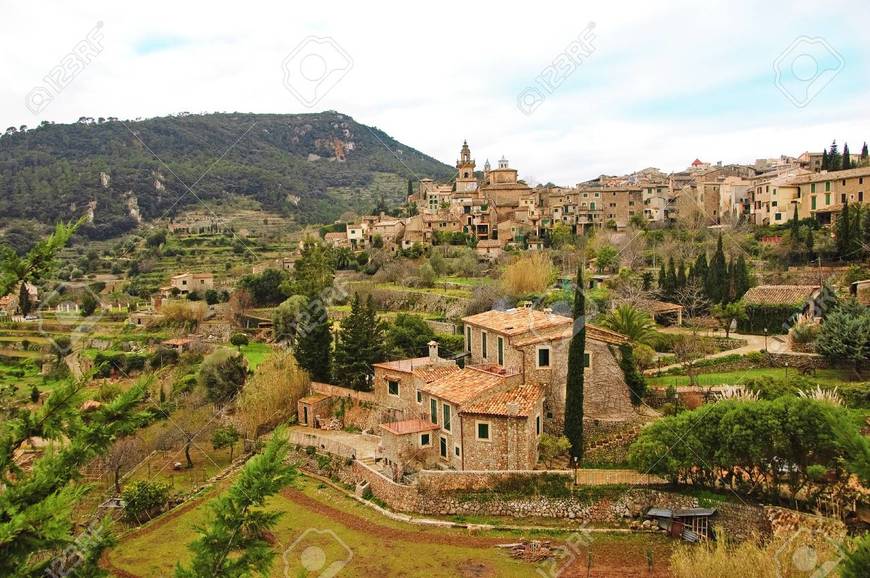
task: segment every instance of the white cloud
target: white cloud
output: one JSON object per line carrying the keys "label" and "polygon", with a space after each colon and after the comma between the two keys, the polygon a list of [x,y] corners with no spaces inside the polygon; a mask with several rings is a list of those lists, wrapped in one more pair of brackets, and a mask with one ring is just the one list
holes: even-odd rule
{"label": "white cloud", "polygon": [[[862,141],[870,126],[865,73],[868,49],[860,29],[870,10],[865,2],[757,2],[721,0],[703,5],[690,1],[598,3],[438,2],[427,8],[406,3],[322,3],[152,2],[133,9],[121,2],[4,3],[3,67],[0,71],[0,108],[5,125],[36,124],[43,119],[69,123],[81,116],[147,117],[183,111],[307,112],[282,85],[281,61],[306,35],[331,36],[353,57],[354,68],[314,109],[337,109],[380,128],[407,144],[452,164],[462,139],[467,137],[479,164],[506,155],[523,176],[569,184],[604,173],[620,173],[650,165],[676,171],[695,158],[731,162],[819,148],[832,138]],[[796,35],[824,35],[847,59],[843,73],[806,109],[796,109],[773,86],[771,63]],[[25,96],[98,21],[104,22],[104,51],[43,111],[34,117],[24,106]],[[516,110],[516,95],[590,23],[595,22],[595,52],[529,117]],[[136,52],[149,43],[162,43],[162,50]]]}

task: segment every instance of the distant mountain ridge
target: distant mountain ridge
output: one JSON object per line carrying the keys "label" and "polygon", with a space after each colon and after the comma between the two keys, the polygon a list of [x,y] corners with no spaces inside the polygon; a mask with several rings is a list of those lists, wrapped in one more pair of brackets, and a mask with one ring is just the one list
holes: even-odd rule
{"label": "distant mountain ridge", "polygon": [[221,199],[238,195],[255,199],[268,209],[290,214],[303,223],[331,222],[346,210],[368,210],[383,196],[389,204],[401,201],[407,190],[407,180],[421,178],[450,179],[455,169],[341,113],[330,111],[310,114],[269,114],[223,113],[172,116],[133,121],[83,119],[74,124],[47,124],[24,131],[9,130],[0,137],[0,216],[51,223],[91,212],[94,220],[84,233],[93,238],[113,237],[135,227],[140,222],[173,215],[201,199]]}

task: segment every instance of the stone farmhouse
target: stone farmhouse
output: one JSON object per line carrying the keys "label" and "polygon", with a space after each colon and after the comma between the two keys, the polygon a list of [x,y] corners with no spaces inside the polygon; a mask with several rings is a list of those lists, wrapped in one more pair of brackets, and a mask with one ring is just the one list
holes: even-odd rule
{"label": "stone farmhouse", "polygon": [[186,272],[170,277],[170,286],[161,287],[160,290],[164,297],[170,297],[174,293],[182,295],[186,295],[192,292],[201,292],[214,288],[214,275],[211,273],[194,273]]}
{"label": "stone farmhouse", "polygon": [[[440,357],[437,342],[429,342],[429,356],[374,364],[373,392],[364,395],[380,417],[377,428],[382,454],[388,464],[468,470],[533,470],[538,460],[538,440],[545,431],[561,434],[563,428],[569,344],[574,332],[573,319],[526,307],[501,311],[490,311],[464,318],[465,353],[461,356],[462,364]],[[623,424],[638,420],[619,363],[618,346],[626,342],[625,336],[590,324],[586,327],[585,384],[585,419],[591,429],[597,424]],[[310,426],[329,415],[334,389],[316,392],[300,401],[300,422]]]}

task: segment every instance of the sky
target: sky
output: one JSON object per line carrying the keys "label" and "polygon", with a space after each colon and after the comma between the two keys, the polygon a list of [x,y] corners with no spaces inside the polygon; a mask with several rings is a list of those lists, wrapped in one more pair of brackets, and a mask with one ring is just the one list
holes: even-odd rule
{"label": "sky", "polygon": [[463,139],[467,139],[480,169],[487,158],[494,164],[504,155],[528,182],[569,185],[605,174],[621,174],[651,166],[667,171],[682,170],[693,160],[739,162],[821,149],[835,138],[857,152],[870,133],[870,45],[865,41],[870,5],[866,0],[791,1],[557,2],[429,2],[168,2],[14,2],[0,0],[4,32],[0,40],[0,126],[35,126],[42,121],[73,122],[80,117],[146,118],[182,112],[298,113],[337,109],[449,164],[455,163]]}

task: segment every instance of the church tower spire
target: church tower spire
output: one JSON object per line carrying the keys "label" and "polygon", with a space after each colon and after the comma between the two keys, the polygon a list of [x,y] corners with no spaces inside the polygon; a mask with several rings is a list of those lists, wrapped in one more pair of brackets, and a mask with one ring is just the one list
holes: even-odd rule
{"label": "church tower spire", "polygon": [[474,173],[475,167],[475,161],[471,157],[471,152],[466,140],[464,140],[460,153],[460,157],[456,164],[457,172],[455,191],[460,192],[467,192],[477,190],[477,179]]}

